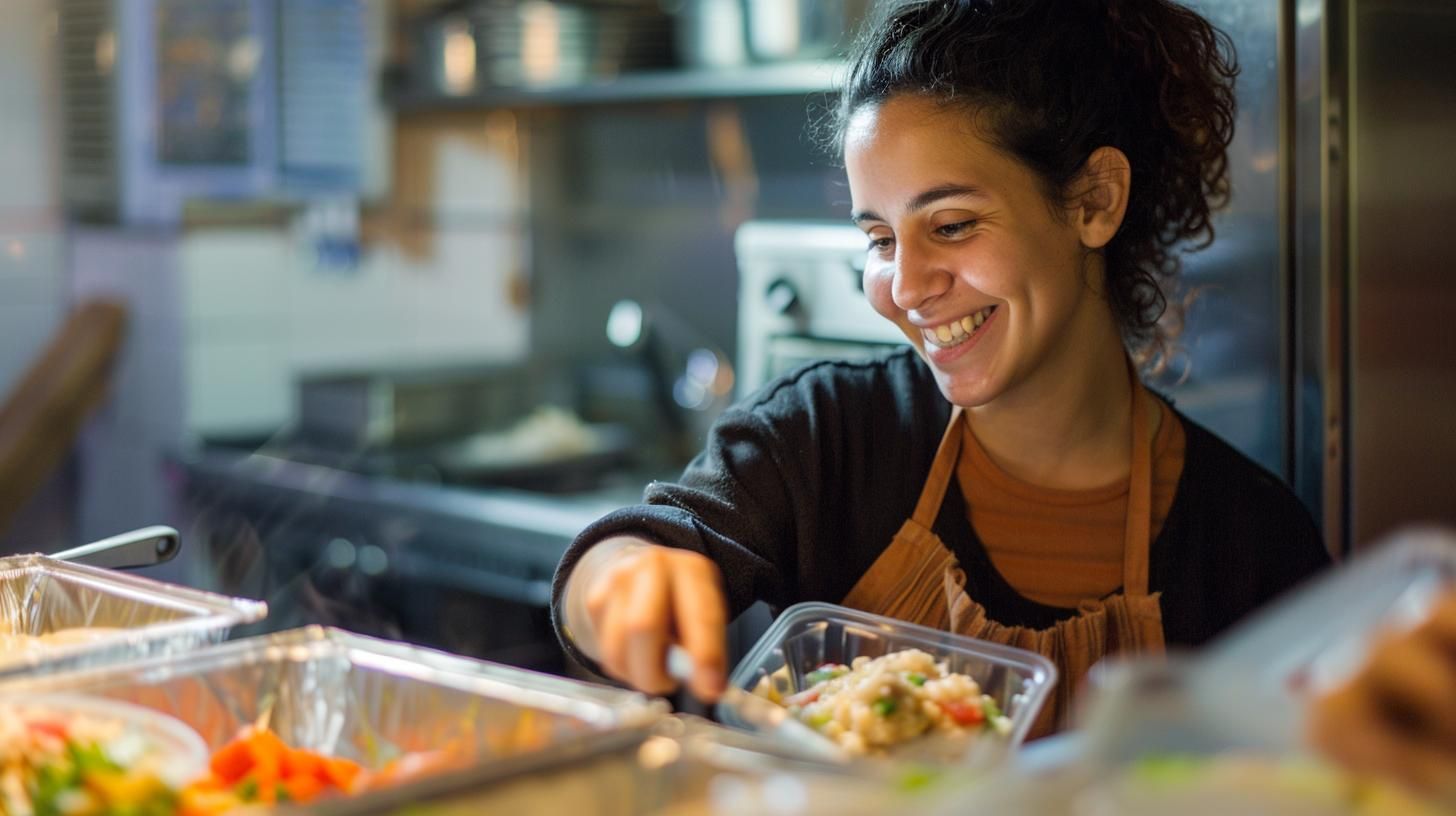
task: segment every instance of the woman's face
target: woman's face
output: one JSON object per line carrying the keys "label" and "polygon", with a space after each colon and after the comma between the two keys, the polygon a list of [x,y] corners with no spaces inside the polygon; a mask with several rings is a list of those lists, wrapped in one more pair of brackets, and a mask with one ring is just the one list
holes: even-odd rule
{"label": "woman's face", "polygon": [[1034,172],[976,134],[971,117],[923,98],[901,95],[878,106],[865,106],[852,117],[844,145],[854,219],[870,239],[863,286],[875,310],[898,325],[929,363],[947,400],[966,407],[979,407],[1027,383],[1075,366],[1089,348],[1078,346],[1106,338],[1111,312],[1103,298],[1087,285],[1089,268],[1074,217],[1057,218]]}

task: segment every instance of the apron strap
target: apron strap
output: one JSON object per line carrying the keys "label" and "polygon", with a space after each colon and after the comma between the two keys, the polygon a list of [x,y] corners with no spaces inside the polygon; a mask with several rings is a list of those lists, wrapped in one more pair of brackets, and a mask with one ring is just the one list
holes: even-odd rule
{"label": "apron strap", "polygon": [[1131,424],[1132,428],[1131,469],[1125,520],[1123,593],[1132,596],[1143,596],[1149,593],[1149,559],[1152,504],[1151,494],[1152,468],[1151,442],[1148,431],[1147,400],[1137,371],[1129,360],[1129,372],[1132,394]]}
{"label": "apron strap", "polygon": [[928,530],[932,527],[938,515],[960,453],[963,407],[953,406],[946,428],[912,516],[914,522]]}
{"label": "apron strap", "polygon": [[[1132,398],[1131,421],[1131,467],[1127,505],[1125,512],[1123,589],[1126,594],[1138,596],[1147,595],[1149,587],[1149,559],[1152,505],[1151,494],[1151,442],[1148,432],[1148,414],[1144,390],[1136,370],[1130,360],[1128,364]],[[963,408],[954,406],[911,520],[929,530],[938,515],[959,457],[963,432],[970,432],[963,424]]]}

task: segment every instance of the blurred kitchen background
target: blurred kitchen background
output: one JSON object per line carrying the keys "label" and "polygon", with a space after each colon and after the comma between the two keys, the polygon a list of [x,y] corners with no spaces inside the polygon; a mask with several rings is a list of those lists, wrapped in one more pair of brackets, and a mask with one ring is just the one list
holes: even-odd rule
{"label": "blurred kitchen background", "polygon": [[[51,551],[149,524],[180,528],[184,553],[157,576],[270,601],[270,630],[317,621],[551,671],[567,670],[547,624],[551,569],[575,532],[603,512],[636,500],[647,480],[674,477],[730,400],[806,358],[874,353],[898,337],[865,306],[857,283],[864,242],[848,224],[844,174],[813,136],[841,66],[836,55],[875,0],[10,0],[0,1],[0,552]],[[1162,386],[1186,412],[1289,481],[1322,524],[1333,550],[1346,553],[1401,522],[1456,519],[1448,476],[1456,462],[1456,300],[1445,247],[1453,211],[1456,6],[1435,0],[1199,0],[1193,4],[1232,35],[1242,64],[1233,207],[1219,218],[1217,243],[1185,261],[1193,301],[1182,355]]]}

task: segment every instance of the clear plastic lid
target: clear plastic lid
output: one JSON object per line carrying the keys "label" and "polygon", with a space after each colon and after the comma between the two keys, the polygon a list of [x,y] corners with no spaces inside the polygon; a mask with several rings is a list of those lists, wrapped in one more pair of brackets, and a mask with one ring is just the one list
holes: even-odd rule
{"label": "clear plastic lid", "polygon": [[1406,628],[1420,621],[1443,593],[1456,590],[1456,534],[1436,528],[1410,528],[1391,535],[1346,564],[1329,571],[1249,619],[1210,645],[1197,661],[1193,689],[1231,728],[1273,748],[1296,750],[1306,704],[1312,696],[1341,682],[1361,666],[1373,642],[1383,633]]}
{"label": "clear plastic lid", "polygon": [[60,561],[37,554],[0,558],[0,678],[47,673],[149,656],[188,653],[198,647],[223,640],[232,627],[263,619],[268,611],[264,602],[224,596],[108,570]]}
{"label": "clear plastic lid", "polygon": [[[792,693],[810,685],[805,676],[826,663],[850,664],[857,656],[875,657],[911,648],[921,650],[946,663],[948,671],[969,676],[995,700],[1012,724],[1003,744],[1010,749],[1022,743],[1057,679],[1057,668],[1047,659],[1034,653],[831,604],[812,602],[797,604],[784,611],[737,666],[728,682],[751,692],[763,678],[775,677],[770,682],[786,683],[785,692]],[[728,726],[749,729],[731,706],[719,703],[717,717]]]}

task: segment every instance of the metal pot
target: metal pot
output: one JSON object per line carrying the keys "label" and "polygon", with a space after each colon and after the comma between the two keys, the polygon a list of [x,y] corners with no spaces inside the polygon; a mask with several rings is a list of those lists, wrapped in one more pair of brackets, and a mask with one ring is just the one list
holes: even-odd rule
{"label": "metal pot", "polygon": [[679,55],[685,65],[701,68],[725,68],[743,65],[748,62],[748,51],[743,0],[678,0],[667,7],[676,17],[676,38]]}
{"label": "metal pot", "polygon": [[746,12],[747,41],[749,54],[755,61],[767,62],[827,58],[841,50],[864,17],[872,0],[743,0]]}

